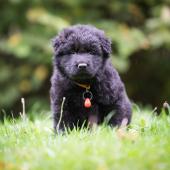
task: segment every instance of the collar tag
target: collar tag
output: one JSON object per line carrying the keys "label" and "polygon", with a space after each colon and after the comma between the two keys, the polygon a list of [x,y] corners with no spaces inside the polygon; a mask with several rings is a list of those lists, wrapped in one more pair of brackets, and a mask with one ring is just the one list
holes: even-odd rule
{"label": "collar tag", "polygon": [[90,108],[92,105],[91,101],[93,97],[92,92],[86,89],[87,90],[83,93],[84,105],[85,108]]}
{"label": "collar tag", "polygon": [[86,108],[90,108],[92,104],[91,103],[90,99],[88,98],[86,98],[84,102],[84,107]]}
{"label": "collar tag", "polygon": [[83,84],[75,82],[75,84],[79,86],[80,87],[84,88],[86,90],[83,92],[84,106],[86,108],[90,108],[92,105],[91,101],[93,97],[93,96],[90,90],[90,84]]}

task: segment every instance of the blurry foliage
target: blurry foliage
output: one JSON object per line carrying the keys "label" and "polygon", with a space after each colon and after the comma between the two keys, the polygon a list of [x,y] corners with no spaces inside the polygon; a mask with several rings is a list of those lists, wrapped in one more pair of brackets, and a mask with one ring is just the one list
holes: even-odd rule
{"label": "blurry foliage", "polygon": [[[149,51],[154,49],[156,50],[162,47],[169,49],[170,47],[170,5],[169,0],[125,0],[109,0],[105,1],[101,0],[96,1],[86,0],[5,0],[0,0],[0,16],[1,20],[0,31],[0,109],[7,109],[12,110],[11,107],[15,108],[22,95],[27,98],[28,106],[34,105],[35,102],[40,103],[41,108],[49,108],[49,100],[48,96],[49,90],[49,78],[51,74],[51,60],[52,56],[51,39],[62,29],[70,25],[78,23],[88,24],[92,24],[100,28],[105,30],[107,35],[111,38],[112,42],[113,55],[112,60],[114,65],[122,74],[126,72],[130,65],[129,55],[130,56],[137,52],[144,50]],[[129,91],[133,91],[133,85]]]}
{"label": "blurry foliage", "polygon": [[169,75],[170,69],[170,49],[165,48],[161,48],[149,50],[144,50],[138,51],[131,56],[130,57],[130,66],[128,70],[128,73],[123,75],[122,77],[126,83],[126,87],[128,90],[128,95],[129,93],[133,97],[134,101],[142,101],[143,104],[150,104],[150,103],[154,105],[154,107],[157,107],[158,113],[162,107],[163,103],[166,101],[170,102],[170,79]]}

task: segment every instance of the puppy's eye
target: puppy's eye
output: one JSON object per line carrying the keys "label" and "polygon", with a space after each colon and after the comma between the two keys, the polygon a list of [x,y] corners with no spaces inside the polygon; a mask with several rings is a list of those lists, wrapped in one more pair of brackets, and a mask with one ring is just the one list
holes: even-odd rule
{"label": "puppy's eye", "polygon": [[59,51],[58,56],[62,56],[65,55],[64,52],[60,52]]}
{"label": "puppy's eye", "polygon": [[66,52],[68,54],[66,55],[71,55],[76,53],[75,50],[70,50]]}
{"label": "puppy's eye", "polygon": [[99,52],[98,52],[94,50],[93,51],[89,51],[89,54],[94,55],[100,55]]}
{"label": "puppy's eye", "polygon": [[59,56],[62,56],[71,55],[75,53],[74,51],[63,51],[59,53]]}
{"label": "puppy's eye", "polygon": [[92,55],[96,55],[96,53],[92,51],[87,52]]}

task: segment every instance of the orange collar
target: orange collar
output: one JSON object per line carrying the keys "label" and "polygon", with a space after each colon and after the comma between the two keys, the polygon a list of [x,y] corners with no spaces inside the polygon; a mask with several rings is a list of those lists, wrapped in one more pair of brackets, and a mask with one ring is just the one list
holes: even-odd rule
{"label": "orange collar", "polygon": [[90,88],[90,84],[83,84],[75,82],[75,84],[79,86],[80,87],[85,88],[87,90],[91,89]]}

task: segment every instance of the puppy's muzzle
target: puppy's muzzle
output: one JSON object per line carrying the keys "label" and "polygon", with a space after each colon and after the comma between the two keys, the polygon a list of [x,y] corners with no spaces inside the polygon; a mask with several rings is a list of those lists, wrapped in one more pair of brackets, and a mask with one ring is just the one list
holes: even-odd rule
{"label": "puppy's muzzle", "polygon": [[85,63],[79,63],[78,65],[78,69],[86,69],[87,68],[87,64]]}

